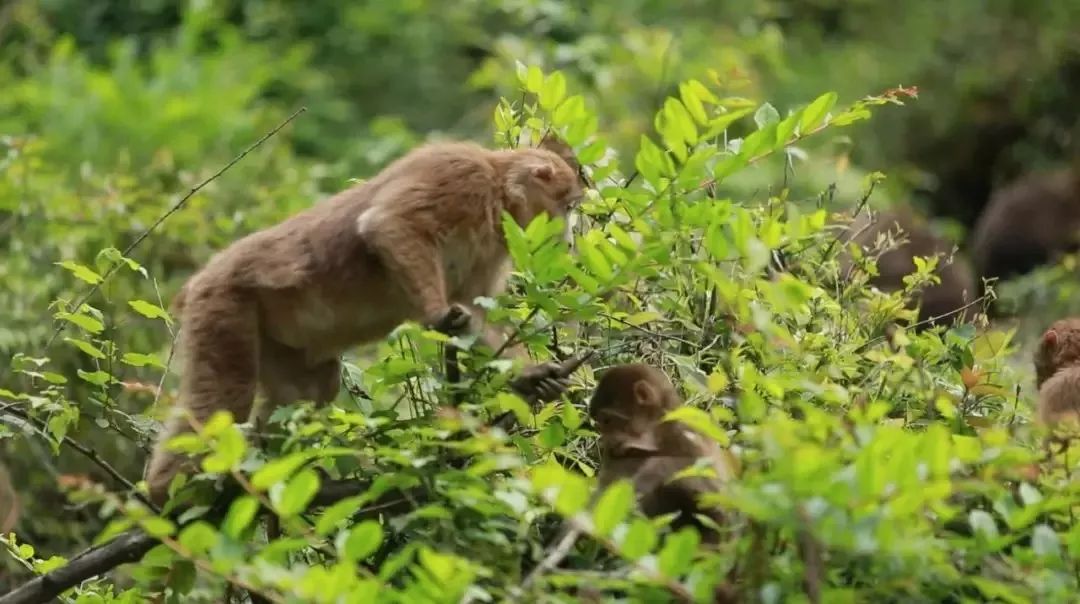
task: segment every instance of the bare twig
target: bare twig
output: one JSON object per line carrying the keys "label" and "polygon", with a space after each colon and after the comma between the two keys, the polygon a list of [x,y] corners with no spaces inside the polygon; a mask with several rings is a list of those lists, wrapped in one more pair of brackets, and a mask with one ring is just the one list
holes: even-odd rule
{"label": "bare twig", "polygon": [[[98,455],[96,451],[87,446],[80,443],[70,437],[65,436],[59,441],[63,445],[68,446],[81,454],[100,468],[114,480],[150,508],[156,512],[160,510],[141,493],[137,491],[135,485],[105,460]],[[11,415],[31,424],[44,433],[47,433],[47,427],[39,419],[29,415],[14,407],[5,407],[2,412]]]}
{"label": "bare twig", "polygon": [[522,588],[527,590],[541,575],[557,567],[570,552],[580,536],[582,531],[576,527],[568,529],[547,556],[527,575],[522,584]]}
{"label": "bare twig", "polygon": [[[212,175],[193,187],[176,203],[162,215],[123,250],[121,254],[126,257],[168,218],[185,206],[189,199],[210,183],[219,177],[274,135],[305,111],[307,107],[301,107],[280,124],[253,143]],[[73,307],[77,312],[124,263],[116,262],[105,273],[99,281],[90,288],[78,301]],[[50,348],[58,335],[66,329],[67,323],[62,320],[46,344],[46,348]]]}
{"label": "bare twig", "polygon": [[804,510],[799,509],[798,513],[802,526],[797,530],[796,537],[799,554],[802,559],[804,567],[804,575],[803,584],[804,590],[811,604],[820,604],[822,586],[825,580],[825,569],[821,544],[812,534],[809,530],[809,519]]}

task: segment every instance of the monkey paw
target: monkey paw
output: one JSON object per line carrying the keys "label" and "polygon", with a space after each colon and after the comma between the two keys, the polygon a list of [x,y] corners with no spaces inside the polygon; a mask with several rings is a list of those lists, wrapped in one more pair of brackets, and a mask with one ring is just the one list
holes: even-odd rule
{"label": "monkey paw", "polygon": [[550,401],[556,399],[562,395],[569,385],[569,377],[562,375],[562,368],[560,364],[551,362],[545,363],[525,368],[520,376],[511,383],[511,387],[521,395],[534,398],[540,402]]}
{"label": "monkey paw", "polygon": [[472,316],[470,311],[464,306],[455,302],[449,306],[443,315],[435,320],[430,322],[430,327],[435,330],[450,336],[460,335],[468,331],[471,324]]}

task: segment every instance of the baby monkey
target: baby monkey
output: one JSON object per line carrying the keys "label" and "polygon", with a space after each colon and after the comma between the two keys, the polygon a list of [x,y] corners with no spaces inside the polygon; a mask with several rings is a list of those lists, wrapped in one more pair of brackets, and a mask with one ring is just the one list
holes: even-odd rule
{"label": "baby monkey", "polygon": [[1037,412],[1039,421],[1047,425],[1054,425],[1064,422],[1074,422],[1080,420],[1080,318],[1075,317],[1057,320],[1044,333],[1034,356],[1034,364],[1036,372],[1036,384],[1039,390],[1039,396]]}
{"label": "baby monkey", "polygon": [[[673,421],[661,421],[665,414],[684,403],[663,371],[644,364],[625,364],[612,367],[602,373],[590,403],[589,413],[599,433],[602,456],[597,487],[601,491],[620,478],[633,481],[642,513],[650,517],[678,512],[672,527],[695,526],[704,542],[716,543],[718,536],[713,527],[704,525],[696,516],[702,514],[720,526],[725,518],[719,510],[702,508],[697,501],[700,494],[721,491],[724,483],[733,478],[732,468],[717,445]],[[676,473],[694,464],[701,458],[708,459],[716,477],[688,476],[671,480]]]}
{"label": "baby monkey", "polygon": [[[247,235],[216,255],[184,285],[172,305],[183,326],[178,349],[183,360],[178,406],[201,425],[216,411],[229,410],[237,421],[248,420],[257,388],[265,395],[268,410],[300,399],[326,404],[339,393],[341,353],[351,347],[383,338],[400,324],[411,319],[451,335],[481,327],[484,312],[473,300],[502,293],[511,267],[501,222],[504,211],[523,227],[540,214],[563,218],[584,196],[578,172],[563,158],[573,154],[558,138],[546,137],[540,147],[498,151],[463,142],[433,143],[415,149],[371,178],[272,227]],[[194,460],[166,449],[163,443],[191,427],[187,418],[174,414],[162,432],[145,473],[152,500],[161,503],[175,474],[194,470]],[[558,364],[548,363],[528,368],[516,384],[540,389],[541,398],[556,398],[567,383],[557,376]],[[482,339],[493,348],[501,342],[500,334],[484,326]],[[521,357],[522,347],[509,352]]]}

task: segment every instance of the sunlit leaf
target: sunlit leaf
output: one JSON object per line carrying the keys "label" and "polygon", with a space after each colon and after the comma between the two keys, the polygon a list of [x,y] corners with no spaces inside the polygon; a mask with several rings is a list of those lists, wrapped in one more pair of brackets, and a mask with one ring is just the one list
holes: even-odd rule
{"label": "sunlit leaf", "polygon": [[593,522],[596,533],[602,536],[608,536],[618,523],[623,521],[635,504],[635,494],[632,482],[625,480],[619,480],[607,487],[595,505],[593,512]]}

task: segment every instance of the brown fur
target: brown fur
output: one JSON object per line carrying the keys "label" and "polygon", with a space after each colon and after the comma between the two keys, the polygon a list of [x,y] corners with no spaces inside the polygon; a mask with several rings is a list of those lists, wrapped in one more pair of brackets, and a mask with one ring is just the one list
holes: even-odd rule
{"label": "brown fur", "polygon": [[1075,166],[1051,172],[1029,174],[995,192],[973,228],[970,247],[976,273],[983,279],[998,278],[1003,279],[1027,273],[1040,265],[1056,260],[1059,255],[1077,249],[1080,237],[1080,163]]}
{"label": "brown fur", "polygon": [[[265,393],[269,409],[298,399],[326,403],[338,394],[340,354],[349,347],[380,339],[404,321],[417,320],[435,326],[457,309],[466,320],[482,322],[483,310],[472,303],[477,296],[493,296],[503,291],[510,265],[501,226],[501,213],[507,211],[523,227],[540,213],[563,217],[583,195],[575,172],[559,155],[547,149],[493,151],[468,143],[439,143],[419,147],[368,180],[273,226],[242,238],[215,256],[184,285],[173,305],[184,327],[180,342],[183,364],[179,404],[201,423],[217,410],[230,410],[238,422],[248,419],[257,387]],[[173,416],[163,433],[146,472],[152,498],[162,502],[171,478],[190,460],[165,450],[161,443],[189,427],[187,419]],[[484,340],[495,346],[497,333],[485,329]]]}
{"label": "brown fur", "polygon": [[1036,372],[1036,385],[1039,390],[1038,417],[1043,424],[1052,425],[1068,419],[1080,419],[1080,318],[1073,317],[1059,320],[1053,323],[1043,335],[1040,343],[1034,354],[1034,364]]}
{"label": "brown fur", "polygon": [[[972,309],[948,314],[968,304],[977,297],[977,285],[971,268],[967,261],[958,254],[952,254],[953,244],[936,235],[919,217],[905,208],[873,214],[863,213],[849,227],[850,239],[867,250],[875,249],[879,235],[884,237],[887,233],[905,242],[882,253],[877,262],[878,274],[870,282],[885,293],[903,289],[903,278],[916,270],[913,257],[939,257],[936,274],[940,279],[940,283],[927,286],[911,303],[919,305],[918,323],[928,326],[968,321],[974,314]],[[851,260],[845,253],[841,258],[842,274],[846,274]],[[938,317],[945,317],[938,320],[930,320]],[[947,261],[952,255],[952,262]]]}
{"label": "brown fur", "polygon": [[19,519],[21,510],[20,507],[18,494],[13,483],[9,472],[7,468],[4,464],[0,463],[0,535],[4,535],[14,528]]}
{"label": "brown fur", "polygon": [[[601,436],[602,460],[598,475],[598,486],[601,491],[618,479],[631,479],[634,485],[642,512],[649,517],[679,512],[673,526],[695,525],[705,541],[716,542],[716,533],[693,517],[700,513],[721,524],[724,516],[717,510],[701,508],[697,502],[700,494],[720,491],[724,481],[731,478],[731,469],[715,443],[689,431],[677,422],[661,422],[662,416],[684,403],[667,377],[661,370],[642,364],[628,364],[612,367],[603,373],[591,400],[589,413]],[[717,478],[690,476],[671,481],[672,476],[703,457],[712,459]]]}

